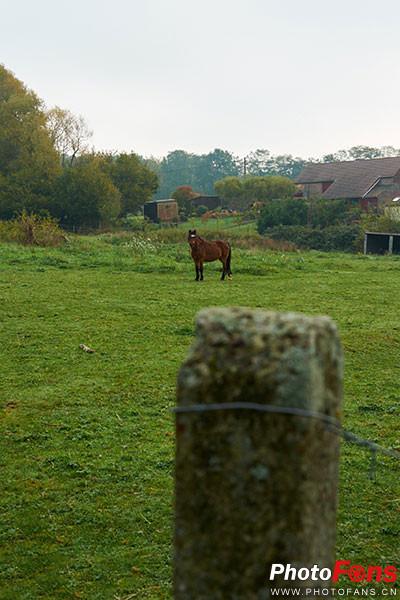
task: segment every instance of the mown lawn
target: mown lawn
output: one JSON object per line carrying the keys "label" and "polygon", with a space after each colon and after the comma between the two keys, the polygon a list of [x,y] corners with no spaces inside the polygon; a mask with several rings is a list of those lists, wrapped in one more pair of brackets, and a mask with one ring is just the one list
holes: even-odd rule
{"label": "mown lawn", "polygon": [[[186,244],[164,244],[154,241],[107,236],[75,239],[64,249],[31,249],[0,245],[0,336],[1,368],[0,391],[0,462],[1,470],[0,521],[0,599],[17,600],[80,598],[89,600],[134,598],[145,599],[171,598],[171,561],[174,425],[170,410],[174,403],[175,376],[193,338],[194,316],[200,308],[213,305],[237,305],[331,315],[339,325],[346,357],[344,420],[346,428],[386,446],[400,449],[399,418],[400,336],[400,260],[394,258],[233,250],[234,280],[220,283],[216,265],[206,267],[206,281],[195,284]],[[337,557],[358,564],[400,564],[400,462],[380,458],[376,481],[368,479],[368,453],[345,444],[342,450]],[[97,352],[90,356],[78,348],[81,342],[93,347]]]}

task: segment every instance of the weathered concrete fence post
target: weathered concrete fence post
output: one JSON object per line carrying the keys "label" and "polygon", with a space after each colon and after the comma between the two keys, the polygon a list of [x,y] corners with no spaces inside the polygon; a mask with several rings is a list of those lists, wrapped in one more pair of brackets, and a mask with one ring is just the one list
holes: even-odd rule
{"label": "weathered concrete fence post", "polygon": [[[202,310],[197,317],[197,339],[179,373],[177,414],[175,564],[174,584],[176,600],[263,600],[270,597],[270,587],[330,587],[329,582],[297,579],[283,582],[282,576],[269,580],[272,564],[280,564],[300,568],[332,568],[334,557],[339,444],[338,437],[330,431],[328,421],[339,419],[342,390],[342,355],[335,325],[328,317],[310,318],[303,315],[266,312],[239,308]],[[263,404],[266,413],[249,403]],[[303,411],[314,413],[306,416]]]}

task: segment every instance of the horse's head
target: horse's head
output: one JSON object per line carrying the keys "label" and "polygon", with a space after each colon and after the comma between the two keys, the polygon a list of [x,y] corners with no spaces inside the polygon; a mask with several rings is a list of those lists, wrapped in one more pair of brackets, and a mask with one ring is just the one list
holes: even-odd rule
{"label": "horse's head", "polygon": [[190,246],[192,247],[196,246],[196,242],[198,238],[197,234],[195,229],[193,230],[189,230],[188,235],[188,241]]}

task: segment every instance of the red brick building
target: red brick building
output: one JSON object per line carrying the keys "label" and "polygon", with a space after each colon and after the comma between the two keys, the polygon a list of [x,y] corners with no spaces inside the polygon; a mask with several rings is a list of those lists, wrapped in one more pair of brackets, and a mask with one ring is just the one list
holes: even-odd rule
{"label": "red brick building", "polygon": [[306,198],[316,197],[324,199],[345,199],[353,201],[358,201],[362,208],[367,209],[371,207],[384,206],[388,204],[395,198],[400,196],[400,157],[387,157],[389,158],[367,159],[328,163],[311,163],[306,165],[296,180],[298,190],[296,196]]}

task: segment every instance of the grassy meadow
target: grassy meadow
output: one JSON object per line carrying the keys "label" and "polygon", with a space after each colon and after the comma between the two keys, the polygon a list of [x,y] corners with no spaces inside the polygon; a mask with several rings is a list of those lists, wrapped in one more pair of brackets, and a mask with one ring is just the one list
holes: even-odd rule
{"label": "grassy meadow", "polygon": [[[134,234],[74,237],[62,248],[32,248],[0,243],[0,429],[1,502],[0,511],[0,600],[68,599],[75,598],[90,600],[171,599],[171,581],[174,425],[170,410],[174,403],[176,373],[193,339],[194,317],[198,310],[207,306],[241,305],[268,309],[330,315],[338,323],[345,352],[344,427],[385,446],[400,449],[399,416],[400,338],[400,262],[399,258],[305,252],[273,251],[246,242],[249,226],[226,231],[233,241],[233,281],[219,282],[219,265],[206,265],[204,282],[196,283],[183,228]],[[365,450],[342,444],[337,558],[364,565],[400,564],[400,462],[380,456],[375,482],[368,479],[369,457]],[[79,349],[80,342],[95,348],[96,354],[86,354]]]}

